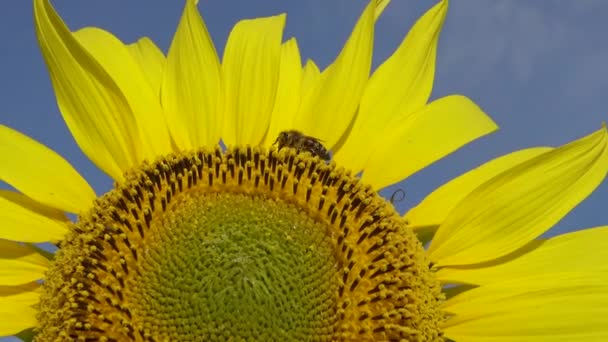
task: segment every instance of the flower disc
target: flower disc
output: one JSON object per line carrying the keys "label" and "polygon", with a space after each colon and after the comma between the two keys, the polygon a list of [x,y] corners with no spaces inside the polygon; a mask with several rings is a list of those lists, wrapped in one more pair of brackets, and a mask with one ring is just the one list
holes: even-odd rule
{"label": "flower disc", "polygon": [[[203,335],[208,340],[227,340],[235,336],[265,340],[304,340],[309,336],[328,337],[336,320],[335,297],[330,295],[337,292],[337,263],[333,256],[330,240],[323,227],[291,204],[259,196],[225,193],[214,194],[192,193],[177,200],[172,213],[159,222],[164,229],[153,232],[148,243],[148,249],[138,261],[141,273],[128,280],[126,297],[131,297],[135,316],[154,323],[152,334],[174,340],[193,340]],[[171,331],[177,326],[186,326],[190,329]]]}
{"label": "flower disc", "polygon": [[100,199],[93,210],[81,218],[63,244],[45,282],[41,300],[39,340],[136,341],[224,341],[228,340],[295,341],[375,340],[441,340],[439,325],[443,318],[438,308],[441,295],[439,284],[430,270],[421,245],[401,218],[387,202],[346,172],[315,157],[287,148],[277,152],[248,148],[195,152],[167,157],[130,173],[125,182]]}

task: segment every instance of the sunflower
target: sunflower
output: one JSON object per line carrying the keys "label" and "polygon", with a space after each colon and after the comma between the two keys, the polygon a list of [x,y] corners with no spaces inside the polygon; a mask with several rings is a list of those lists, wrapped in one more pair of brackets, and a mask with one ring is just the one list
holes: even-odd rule
{"label": "sunflower", "polygon": [[[16,190],[0,190],[0,268],[0,335],[47,341],[76,340],[97,341],[278,340],[282,341],[381,340],[436,341],[605,341],[608,337],[608,276],[606,263],[608,227],[597,227],[547,239],[538,239],[600,184],[608,172],[608,134],[605,128],[558,148],[535,147],[499,157],[441,186],[403,217],[376,191],[405,178],[469,142],[495,130],[497,126],[470,99],[455,94],[428,103],[432,86],[438,36],[448,8],[447,0],[438,3],[419,19],[397,50],[370,75],[374,24],[389,1],[370,1],[335,61],[322,71],[310,59],[303,67],[295,38],[283,40],[284,15],[237,22],[229,36],[221,64],[194,0],[188,0],[167,57],[147,37],[128,45],[99,28],[70,32],[47,0],[33,0],[36,30],[62,115],[78,146],[99,168],[115,180],[114,188],[99,198],[76,170],[57,153],[11,128],[0,126],[0,179]],[[37,245],[45,241],[59,246],[53,254]],[[293,134],[279,148],[273,143],[283,134]],[[331,150],[331,161],[319,152],[319,147]]]}

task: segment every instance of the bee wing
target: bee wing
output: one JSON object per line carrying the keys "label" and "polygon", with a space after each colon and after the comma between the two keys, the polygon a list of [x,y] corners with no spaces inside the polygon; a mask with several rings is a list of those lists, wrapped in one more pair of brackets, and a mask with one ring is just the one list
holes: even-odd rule
{"label": "bee wing", "polygon": [[324,143],[325,141],[321,139],[311,136],[305,136],[307,139],[312,140],[318,143]]}

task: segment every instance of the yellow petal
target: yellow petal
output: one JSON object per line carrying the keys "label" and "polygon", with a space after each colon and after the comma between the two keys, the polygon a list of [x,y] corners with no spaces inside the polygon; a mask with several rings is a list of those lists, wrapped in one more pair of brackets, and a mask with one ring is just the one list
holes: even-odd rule
{"label": "yellow petal", "polygon": [[123,172],[141,160],[141,142],[135,118],[127,101],[117,85],[103,68],[80,44],[73,36],[47,0],[34,0],[34,9],[36,29],[41,50],[48,67],[52,83],[55,90],[58,106],[68,127],[82,151],[101,169],[116,180],[122,180]]}
{"label": "yellow petal", "polygon": [[458,95],[451,95],[434,101],[419,111],[390,125],[376,138],[368,138],[368,140],[375,141],[371,156],[365,164],[362,179],[376,189],[379,189],[400,181],[449,154],[464,145],[480,137],[496,130],[497,126],[479,107],[466,97]]}
{"label": "yellow petal", "polygon": [[406,213],[405,218],[411,227],[416,230],[440,225],[445,219],[453,208],[464,198],[475,189],[486,181],[507,170],[530,159],[550,150],[548,147],[538,147],[518,151],[505,155],[490,161],[448,182],[435,190],[429,195],[419,204]]}
{"label": "yellow petal", "polygon": [[[321,74],[320,70],[313,60],[309,59],[306,62],[302,72],[300,91],[300,106],[301,104],[301,99],[311,95],[315,90],[317,86],[321,81]],[[302,130],[302,128],[297,126],[302,119],[300,117],[305,114],[299,111],[299,108],[293,119],[291,129]]]}
{"label": "yellow petal", "polygon": [[222,76],[224,93],[225,119],[224,133],[222,138],[226,145],[244,144],[257,145],[262,142],[270,123],[270,119],[274,104],[279,76],[281,53],[281,42],[283,30],[285,23],[285,14],[275,16],[241,21],[235,25],[227,41],[224,53],[222,67]]}
{"label": "yellow petal", "polygon": [[116,37],[104,30],[90,27],[82,29],[74,33],[74,36],[82,46],[86,49],[113,80],[127,100],[135,118],[142,138],[142,151],[143,157],[153,161],[158,156],[172,152],[170,137],[160,104],[159,89],[153,90],[149,85],[147,78],[127,47]]}
{"label": "yellow petal", "polygon": [[48,206],[69,212],[78,213],[88,210],[96,196],[90,186],[68,162],[52,150],[21,133],[0,124],[0,154],[3,160],[0,164],[0,179],[35,200]]}
{"label": "yellow petal", "polygon": [[307,134],[323,140],[326,147],[331,148],[339,141],[353,120],[362,94],[370,73],[373,44],[375,2],[371,1],[361,16],[343,49],[338,57],[323,73],[321,79],[310,92],[304,93],[300,110],[296,120],[296,127]]}
{"label": "yellow petal", "polygon": [[35,327],[37,323],[36,317],[37,311],[33,307],[39,302],[39,294],[37,290],[41,286],[35,283],[16,286],[0,286],[0,336],[9,336],[14,335],[26,329]]}
{"label": "yellow petal", "polygon": [[293,37],[283,44],[281,51],[280,72],[275,102],[272,113],[270,124],[265,140],[265,145],[268,146],[274,143],[280,132],[291,129],[293,129],[294,121],[300,102],[302,79],[303,74],[300,55],[296,40]]}
{"label": "yellow petal", "polygon": [[48,259],[38,253],[31,247],[14,242],[0,239],[0,284],[5,285],[16,285],[29,283],[37,280],[42,279],[50,263]]}
{"label": "yellow petal", "polygon": [[435,70],[436,53],[439,36],[447,11],[448,6],[447,1],[442,1],[427,12],[418,20],[399,47],[374,73],[367,84],[362,97],[358,115],[344,146],[337,152],[334,158],[340,164],[356,172],[361,170],[372,153],[374,144],[370,144],[370,140],[374,141],[396,122],[405,118],[424,107],[428,100],[432,89]]}
{"label": "yellow petal", "polygon": [[492,260],[517,250],[549,229],[585,198],[602,182],[608,170],[608,136],[605,127],[598,131],[583,138],[535,157],[489,180],[471,193],[452,211],[438,230],[429,248],[429,256],[436,264],[441,266],[474,264]]}
{"label": "yellow petal", "polygon": [[540,273],[544,274],[566,272],[608,272],[608,263],[604,262],[608,259],[608,226],[573,232],[543,241],[534,242],[532,246],[511,256],[478,266],[474,266],[455,268],[448,267],[440,269],[436,274],[438,279],[445,283],[462,283],[484,285],[506,281],[517,278],[530,277]]}
{"label": "yellow petal", "polygon": [[178,147],[183,150],[203,146],[212,146],[218,143],[221,132],[220,98],[221,94],[220,75],[220,64],[215,48],[202,18],[197,9],[194,1],[188,0],[168,54],[162,88],[162,102],[173,137]]}
{"label": "yellow petal", "polygon": [[378,18],[383,12],[386,7],[390,2],[390,0],[375,0],[375,8],[374,17],[376,21]]}
{"label": "yellow petal", "polygon": [[156,97],[160,98],[160,94],[162,75],[165,63],[165,57],[163,53],[154,43],[154,42],[147,37],[142,37],[137,42],[127,45],[129,51],[141,69]]}
{"label": "yellow petal", "polygon": [[320,71],[318,67],[312,59],[308,59],[303,69],[302,75],[301,90],[302,97],[312,96],[309,94],[317,87],[317,83],[321,82],[321,75]]}
{"label": "yellow petal", "polygon": [[24,242],[38,243],[52,241],[60,241],[68,231],[67,223],[67,219],[63,213],[56,209],[50,208],[36,202],[24,195],[15,192],[4,190],[0,190],[0,233],[0,239],[5,239]]}
{"label": "yellow petal", "polygon": [[455,315],[447,321],[442,329],[448,339],[456,341],[528,342],[547,341],[608,341],[608,273],[581,273],[562,273],[536,276],[531,278],[522,278],[480,287],[460,294],[448,300],[442,309]]}

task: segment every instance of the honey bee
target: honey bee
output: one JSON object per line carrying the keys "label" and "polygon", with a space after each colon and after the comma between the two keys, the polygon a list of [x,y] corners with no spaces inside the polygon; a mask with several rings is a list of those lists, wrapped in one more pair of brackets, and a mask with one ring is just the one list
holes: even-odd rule
{"label": "honey bee", "polygon": [[323,145],[319,139],[306,135],[296,130],[289,130],[281,132],[275,141],[274,144],[278,145],[279,150],[284,147],[288,147],[293,148],[299,151],[305,151],[326,161],[329,161],[331,157],[328,150]]}

